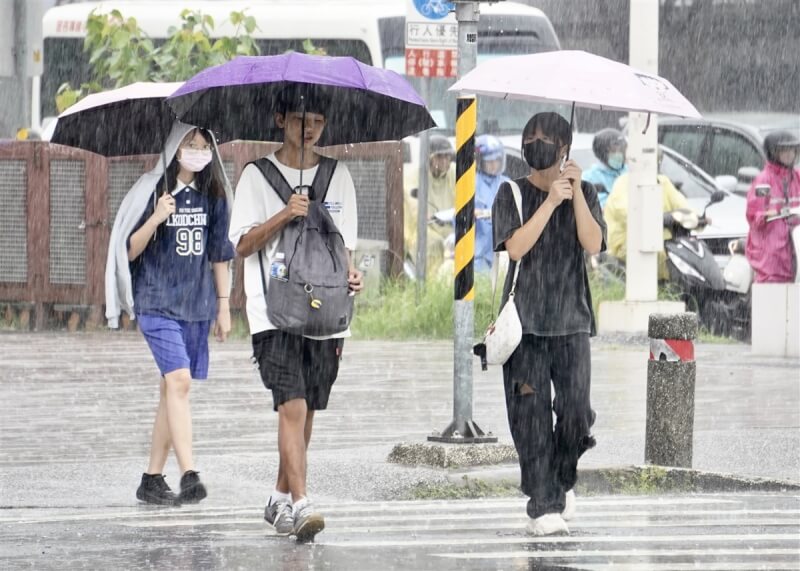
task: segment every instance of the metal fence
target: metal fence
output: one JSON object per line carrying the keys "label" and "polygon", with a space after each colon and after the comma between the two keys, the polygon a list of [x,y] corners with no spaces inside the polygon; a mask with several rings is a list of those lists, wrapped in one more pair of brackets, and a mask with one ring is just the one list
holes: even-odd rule
{"label": "metal fence", "polygon": [[[54,306],[78,311],[90,308],[97,321],[103,314],[105,265],[110,230],[123,198],[140,175],[155,164],[156,157],[133,157],[106,159],[93,154],[43,142],[13,142],[0,146],[0,303],[22,305],[35,309],[35,328],[44,328],[48,310]],[[355,182],[359,220],[359,243],[382,244],[385,249],[382,266],[383,273],[399,274],[402,270],[403,246],[402,154],[399,143],[331,147],[324,152],[346,163]],[[234,186],[245,164],[274,150],[275,144],[236,142],[221,146],[225,170]],[[244,307],[241,264],[235,264],[236,269],[232,302],[234,309]]]}

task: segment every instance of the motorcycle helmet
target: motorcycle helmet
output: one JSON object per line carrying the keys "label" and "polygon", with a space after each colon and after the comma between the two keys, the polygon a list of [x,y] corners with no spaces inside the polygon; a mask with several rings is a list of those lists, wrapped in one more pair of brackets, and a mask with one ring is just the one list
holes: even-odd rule
{"label": "motorcycle helmet", "polygon": [[627,143],[625,137],[620,131],[610,128],[599,131],[595,136],[592,143],[592,148],[593,152],[598,159],[605,164],[607,164],[610,150],[615,147],[620,147],[623,151],[627,148]]}
{"label": "motorcycle helmet", "polygon": [[443,155],[449,156],[453,158],[455,157],[455,149],[446,137],[439,135],[432,135],[429,140],[429,156],[431,157]]}
{"label": "motorcycle helmet", "polygon": [[795,148],[799,156],[800,154],[800,138],[791,131],[774,131],[766,136],[763,143],[765,153],[769,162],[780,164],[778,155],[780,151],[790,148]]}
{"label": "motorcycle helmet", "polygon": [[486,173],[496,175],[502,173],[505,169],[505,150],[503,144],[497,137],[490,135],[482,135],[476,138],[475,145],[477,168],[479,172],[487,172],[485,166],[485,162],[490,161],[500,161],[500,167],[498,172],[494,173]]}

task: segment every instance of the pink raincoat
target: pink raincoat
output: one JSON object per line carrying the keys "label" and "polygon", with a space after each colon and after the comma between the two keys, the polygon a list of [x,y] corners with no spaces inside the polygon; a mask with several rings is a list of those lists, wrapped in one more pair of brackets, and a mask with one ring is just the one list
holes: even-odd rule
{"label": "pink raincoat", "polygon": [[[770,210],[780,212],[784,206],[793,207],[800,206],[800,169],[791,169],[769,161],[765,168],[756,178],[748,191],[746,216],[750,226],[746,249],[746,255],[755,273],[755,283],[787,283],[795,281],[794,256],[791,240],[791,231],[800,221],[796,216],[766,222],[766,212]],[[764,185],[768,185],[770,190],[763,189]],[[762,190],[756,190],[760,185]]]}

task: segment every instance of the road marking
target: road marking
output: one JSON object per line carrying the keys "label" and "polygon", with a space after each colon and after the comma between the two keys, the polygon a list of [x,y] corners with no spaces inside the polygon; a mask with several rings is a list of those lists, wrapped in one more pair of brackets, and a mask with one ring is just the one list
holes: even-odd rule
{"label": "road marking", "polygon": [[796,534],[708,534],[710,535],[620,536],[609,535],[597,536],[498,537],[474,538],[450,538],[415,540],[389,540],[316,542],[324,545],[342,547],[410,547],[461,546],[478,544],[487,545],[544,544],[588,543],[650,543],[689,542],[706,543],[723,542],[798,541],[800,547],[800,535]]}
{"label": "road marking", "polygon": [[[658,563],[651,561],[646,562],[646,571],[697,571],[701,569],[705,571],[752,571],[756,569],[761,569],[774,571],[798,570],[798,561],[791,561],[781,562],[773,560],[752,560],[748,558],[748,562],[710,562],[704,561],[700,564],[694,563]],[[597,564],[581,563],[581,569],[587,571],[642,571],[643,567],[642,563],[621,564],[616,562],[605,564]],[[762,555],[763,551],[759,551],[753,555]]]}
{"label": "road marking", "polygon": [[[7,523],[19,524],[50,523],[71,521],[136,520],[166,519],[177,517],[195,516],[200,517],[231,516],[239,514],[251,514],[259,519],[264,507],[256,506],[249,508],[224,508],[220,507],[198,508],[169,508],[141,505],[120,512],[100,513],[76,513],[63,515],[0,517],[0,524]],[[465,514],[455,510],[444,513],[434,507],[429,508],[440,513],[430,513],[421,506],[410,510],[404,506],[382,505],[368,506],[364,509],[356,508],[341,509],[335,504],[327,505],[318,503],[320,511],[344,514],[376,513],[368,518],[372,521],[393,521],[400,517],[405,521],[441,521],[456,518],[484,520],[504,520],[517,517],[525,518],[524,506],[516,513],[496,513],[498,509],[493,506],[492,513],[478,513],[477,509],[469,510],[467,505],[463,506]],[[690,510],[675,509],[654,511],[638,510],[608,511],[591,511],[580,508],[577,517],[581,520],[616,518],[644,517],[648,518],[702,516],[718,515],[722,517],[759,515],[778,517],[783,516],[800,515],[800,509],[721,509],[712,511],[700,509]],[[331,520],[343,522],[363,521],[363,516],[331,516]],[[420,511],[424,513],[404,513],[409,511]],[[613,520],[608,520],[607,524],[613,524]]]}
{"label": "road marking", "polygon": [[[431,555],[444,558],[461,559],[546,559],[561,558],[578,559],[594,557],[675,557],[698,556],[714,557],[727,556],[771,556],[798,555],[798,549],[761,549],[755,550],[747,548],[736,549],[728,548],[716,549],[712,551],[705,549],[651,549],[571,551],[566,550],[550,551],[520,551],[498,552],[468,553],[444,553]],[[634,565],[633,569],[652,569],[649,560],[646,564],[640,563]],[[689,567],[695,569],[708,569],[705,562]],[[731,569],[728,563],[717,563],[717,565],[723,565],[722,569]],[[747,569],[753,569],[753,563],[748,563]],[[618,569],[616,561],[610,568]],[[669,569],[675,569],[674,564],[669,564]],[[768,568],[772,569],[772,562]],[[609,568],[608,564],[603,568]]]}
{"label": "road marking", "polygon": [[[392,525],[367,525],[371,522],[379,523],[371,518],[366,521],[362,518],[340,518],[332,516],[325,516],[328,531],[335,534],[358,533],[386,533],[416,531],[422,532],[459,531],[505,531],[523,530],[527,522],[527,518],[508,518],[506,523],[497,522],[487,526],[483,518],[475,517],[469,518],[477,521],[473,523],[462,522],[450,524],[426,524],[421,520],[407,524],[399,523]],[[770,519],[766,520],[742,519],[732,520],[726,519],[671,522],[656,522],[646,519],[638,519],[611,523],[607,521],[586,522],[578,520],[570,521],[569,526],[571,530],[582,529],[618,529],[716,527],[800,527],[800,519]],[[238,526],[265,525],[262,518],[253,517],[246,519],[239,518],[225,519],[180,519],[169,521],[154,521],[120,522],[119,525],[127,527],[148,528],[191,527],[234,525]],[[362,526],[341,527],[335,524],[346,521],[355,521],[364,522]],[[447,519],[456,520],[461,519],[455,516]]]}

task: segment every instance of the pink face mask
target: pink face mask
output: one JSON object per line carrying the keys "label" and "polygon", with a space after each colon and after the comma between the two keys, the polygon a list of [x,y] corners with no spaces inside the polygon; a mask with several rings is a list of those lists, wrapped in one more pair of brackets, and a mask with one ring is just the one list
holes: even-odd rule
{"label": "pink face mask", "polygon": [[185,148],[181,148],[181,158],[178,160],[180,165],[185,169],[191,172],[198,172],[204,169],[212,160],[212,154],[211,150],[201,150]]}

